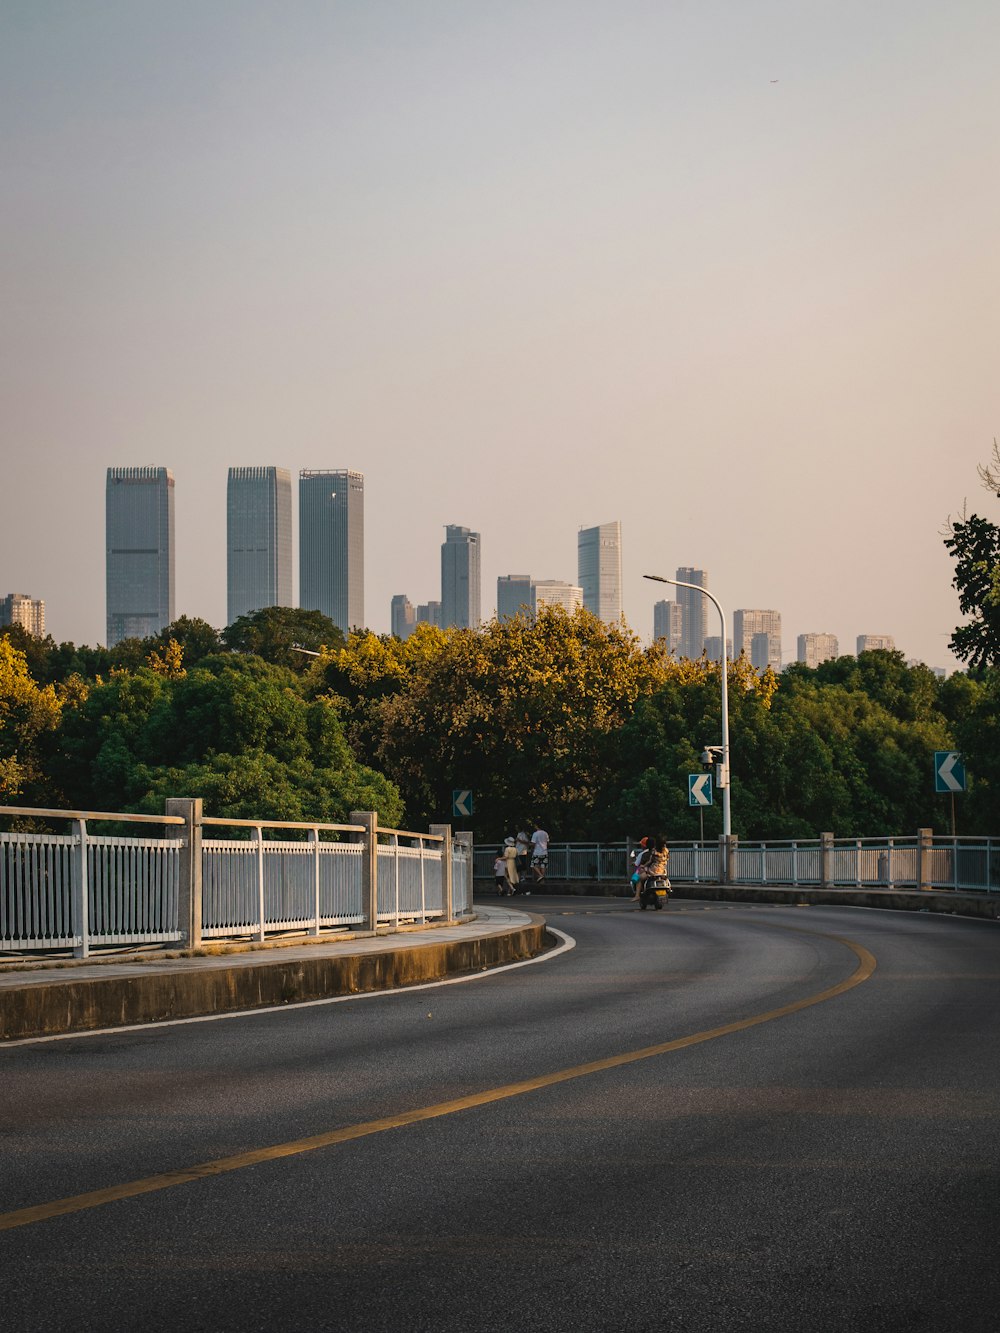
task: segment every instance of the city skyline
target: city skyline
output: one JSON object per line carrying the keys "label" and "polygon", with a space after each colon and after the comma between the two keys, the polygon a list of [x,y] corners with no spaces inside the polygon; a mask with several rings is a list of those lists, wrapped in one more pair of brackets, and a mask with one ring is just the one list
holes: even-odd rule
{"label": "city skyline", "polygon": [[0,563],[8,586],[45,600],[47,627],[57,639],[96,643],[106,635],[100,474],[108,464],[168,463],[178,480],[176,606],[219,627],[226,621],[225,468],[269,465],[293,449],[298,468],[347,461],[364,474],[370,535],[366,553],[366,620],[386,633],[394,593],[437,599],[441,528],[456,517],[481,534],[484,587],[513,569],[575,580],[571,535],[579,523],[617,514],[623,522],[622,611],[645,638],[657,594],[641,575],[705,567],[725,608],[779,607],[789,645],[797,632],[890,633],[908,657],[954,667],[947,641],[961,617],[941,528],[965,506],[995,522],[1000,508],[975,475],[1000,428],[994,349],[1000,341],[1000,280],[995,261],[1000,178],[990,169],[1000,102],[992,61],[1000,42],[1000,8],[986,0],[900,6],[656,5],[582,6],[568,25],[565,5],[291,6],[278,26],[260,0],[173,9],[107,0],[69,8],[41,0],[0,11],[0,162],[6,197],[1,375],[8,443]]}

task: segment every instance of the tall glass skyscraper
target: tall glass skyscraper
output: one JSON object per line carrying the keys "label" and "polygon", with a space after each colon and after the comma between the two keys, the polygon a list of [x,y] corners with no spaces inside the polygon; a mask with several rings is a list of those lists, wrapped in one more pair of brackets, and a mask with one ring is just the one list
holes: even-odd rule
{"label": "tall glass skyscraper", "polygon": [[287,469],[260,466],[229,468],[227,491],[227,623],[231,624],[239,617],[269,606],[292,606],[292,507],[291,474]]}
{"label": "tall glass skyscraper", "polygon": [[364,474],[348,470],[301,470],[299,480],[299,546],[300,568],[299,604],[303,609],[318,610],[329,617],[346,635],[351,629],[364,627]]}
{"label": "tall glass skyscraper", "polygon": [[578,584],[583,590],[583,606],[608,624],[617,621],[622,615],[621,525],[619,520],[590,528],[580,528],[578,536]]}
{"label": "tall glass skyscraper", "polygon": [[[701,593],[691,588],[677,587],[676,598],[682,609],[682,636],[678,655],[694,660],[698,659],[705,649],[708,599]],[[708,588],[707,571],[690,567],[681,567],[676,570],[675,579],[694,585],[698,588]],[[722,645],[719,640],[717,660],[721,659]]]}
{"label": "tall glass skyscraper", "polygon": [[174,475],[164,467],[113,467],[107,469],[106,494],[106,634],[109,648],[126,638],[141,638],[158,633],[175,619]]}
{"label": "tall glass skyscraper", "polygon": [[454,525],[446,525],[446,541],[441,546],[441,579],[442,585],[441,622],[444,627],[476,628],[481,621],[480,535],[465,527]]}

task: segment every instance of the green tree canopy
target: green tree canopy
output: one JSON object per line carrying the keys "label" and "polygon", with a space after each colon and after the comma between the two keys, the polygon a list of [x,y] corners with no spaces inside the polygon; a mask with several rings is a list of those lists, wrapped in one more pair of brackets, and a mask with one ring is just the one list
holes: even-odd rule
{"label": "green tree canopy", "polygon": [[256,655],[271,663],[305,673],[311,663],[308,655],[294,651],[296,647],[318,652],[324,648],[340,647],[344,642],[344,635],[329,618],[318,611],[279,606],[273,606],[241,616],[223,631],[221,637],[225,647],[235,652]]}

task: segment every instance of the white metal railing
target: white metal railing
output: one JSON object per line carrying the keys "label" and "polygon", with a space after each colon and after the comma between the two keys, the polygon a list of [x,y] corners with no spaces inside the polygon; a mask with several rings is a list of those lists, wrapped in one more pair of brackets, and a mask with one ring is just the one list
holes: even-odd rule
{"label": "white metal railing", "polygon": [[[809,839],[768,842],[743,842],[734,839],[728,881],[735,884],[801,887],[827,885],[835,887],[914,888],[921,884],[938,888],[975,892],[1000,893],[1000,839],[938,836],[931,839],[922,851],[918,837],[890,837],[878,839]],[[629,844],[550,844],[546,880],[557,882],[569,880],[625,883],[630,872]],[[670,874],[675,883],[719,883],[723,864],[719,842],[670,842]],[[475,878],[492,880],[496,848],[479,846],[475,852]]]}
{"label": "white metal railing", "polygon": [[0,952],[69,949],[84,958],[92,945],[164,943],[179,940],[178,905],[180,854],[184,844],[179,839],[135,838],[91,834],[88,825],[103,822],[172,826],[184,824],[178,817],[0,807],[0,814],[29,815],[37,819],[68,821],[72,830],[67,834],[0,832]]}
{"label": "white metal railing", "polygon": [[[364,834],[363,826],[282,821],[228,820],[205,816],[201,826],[246,830],[242,838],[202,840],[202,937],[223,938],[246,935],[263,940],[268,933],[307,930],[317,935],[324,928],[362,924],[365,919],[362,866],[364,847],[357,839]],[[273,833],[296,832],[306,835],[307,841],[264,837],[265,829]],[[356,839],[352,841],[329,840],[346,836]]]}
{"label": "white metal railing", "polygon": [[[445,919],[448,908],[444,871],[445,832],[421,833],[373,826],[375,835],[363,825],[200,818],[196,824],[177,814],[154,816],[0,807],[0,815],[69,822],[69,833],[0,832],[0,953],[71,949],[82,958],[95,945],[155,944],[193,938],[264,938],[270,934],[366,925],[395,926]],[[472,862],[470,846],[460,837],[451,842],[451,916],[463,916],[472,910]],[[169,837],[94,836],[87,821],[164,826]],[[200,922],[191,877],[190,848],[200,844]],[[209,828],[227,836],[204,837]],[[182,905],[182,874],[188,887]]]}

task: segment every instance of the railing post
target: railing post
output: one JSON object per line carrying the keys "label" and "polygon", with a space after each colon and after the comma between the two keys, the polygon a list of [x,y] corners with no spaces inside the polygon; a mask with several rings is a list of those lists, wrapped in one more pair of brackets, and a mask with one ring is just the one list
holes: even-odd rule
{"label": "railing post", "polygon": [[321,934],[321,890],[319,840],[319,830],[317,826],[310,830],[310,841],[312,845],[314,904],[314,925],[311,933],[317,937]]}
{"label": "railing post", "polygon": [[364,826],[362,866],[362,901],[365,920],[365,928],[373,932],[377,929],[378,911],[378,891],[377,837],[378,821],[377,811],[352,811],[350,815],[350,823]]}
{"label": "railing post", "polygon": [[832,832],[825,832],[820,834],[820,853],[821,857],[820,872],[820,882],[822,888],[829,888],[833,887],[832,865],[834,836]]}
{"label": "railing post", "polygon": [[468,869],[468,899],[467,910],[471,913],[473,909],[473,892],[474,882],[473,877],[474,855],[474,838],[472,832],[461,832],[454,835],[454,842],[464,846],[466,850],[466,862]]}
{"label": "railing post", "polygon": [[927,828],[920,828],[917,832],[918,864],[917,869],[917,886],[920,891],[930,891],[933,887],[931,869],[933,842],[933,829]]}
{"label": "railing post", "polygon": [[265,939],[265,889],[263,843],[263,833],[262,826],[258,824],[254,829],[256,848],[258,903],[259,924],[258,939],[262,943]]}
{"label": "railing post", "polygon": [[184,826],[167,825],[167,839],[182,841],[179,856],[177,926],[182,942],[190,949],[200,948],[202,943],[202,832],[203,798],[166,798],[164,814],[184,818]]}
{"label": "railing post", "polygon": [[450,924],[454,921],[453,902],[452,830],[452,826],[448,824],[433,824],[429,826],[430,835],[442,837],[441,851],[442,893],[443,910],[445,922]]}
{"label": "railing post", "polygon": [[89,956],[89,937],[90,933],[89,912],[89,886],[86,821],[82,818],[73,821],[78,839],[76,873],[73,900],[73,923],[74,933],[80,936],[80,944],[74,947],[74,958],[85,958]]}
{"label": "railing post", "polygon": [[735,869],[735,854],[738,843],[737,835],[731,835],[719,834],[719,882],[723,885],[728,885],[734,882],[733,877]]}

